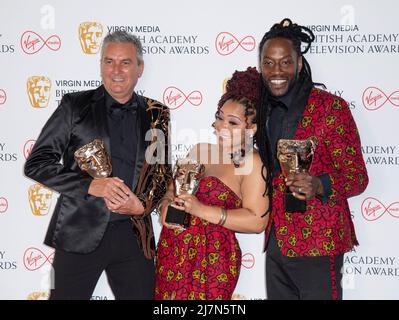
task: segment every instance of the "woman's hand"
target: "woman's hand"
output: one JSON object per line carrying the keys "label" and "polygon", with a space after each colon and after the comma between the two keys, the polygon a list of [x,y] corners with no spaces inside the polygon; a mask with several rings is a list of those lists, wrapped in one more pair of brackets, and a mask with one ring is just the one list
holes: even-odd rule
{"label": "woman's hand", "polygon": [[189,194],[182,194],[174,198],[174,202],[172,204],[173,207],[180,210],[183,210],[191,215],[199,217],[201,214],[204,205],[198,200],[196,196]]}

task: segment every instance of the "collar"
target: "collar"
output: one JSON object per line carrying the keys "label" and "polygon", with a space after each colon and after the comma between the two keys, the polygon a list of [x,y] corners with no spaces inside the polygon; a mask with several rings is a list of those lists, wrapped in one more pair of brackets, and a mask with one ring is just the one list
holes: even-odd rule
{"label": "collar", "polygon": [[294,106],[294,101],[296,96],[297,96],[299,89],[300,91],[301,86],[300,82],[297,80],[292,88],[284,95],[280,97],[274,97],[272,96],[269,98],[271,103],[271,107],[274,108],[278,108],[278,107],[283,109],[286,111],[290,110],[295,107]]}
{"label": "collar", "polygon": [[132,97],[124,104],[122,104],[117,101],[105,90],[105,102],[106,108],[108,113],[113,114],[120,114],[121,112],[128,111],[136,111],[138,105],[137,100],[137,96],[133,91]]}

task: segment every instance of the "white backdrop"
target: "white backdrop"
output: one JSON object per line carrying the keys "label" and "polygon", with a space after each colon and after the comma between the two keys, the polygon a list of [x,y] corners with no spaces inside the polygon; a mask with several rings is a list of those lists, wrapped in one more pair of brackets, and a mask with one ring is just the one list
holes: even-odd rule
{"label": "white backdrop", "polygon": [[[286,17],[312,28],[317,36],[317,40],[307,58],[312,68],[314,81],[326,83],[328,90],[346,99],[350,105],[362,137],[363,151],[371,183],[363,194],[349,200],[360,246],[344,257],[344,299],[399,299],[399,253],[396,245],[399,240],[399,197],[396,186],[399,176],[399,145],[396,138],[399,107],[398,63],[399,39],[397,16],[399,5],[395,0],[365,1],[358,0],[316,1],[311,0],[278,2],[249,0],[197,1],[70,1],[53,0],[39,1],[3,0],[0,5],[0,299],[38,299],[47,297],[53,249],[42,244],[57,195],[24,177],[22,168],[26,157],[45,122],[54,110],[65,92],[91,89],[99,85],[99,55],[96,47],[82,48],[79,36],[79,26],[85,22],[94,22],[92,28],[98,30],[91,39],[100,41],[110,29],[124,28],[140,36],[145,50],[145,72],[137,87],[139,93],[162,101],[172,108],[173,132],[173,154],[175,158],[183,156],[192,144],[201,141],[213,141],[209,134],[223,82],[235,70],[244,70],[248,66],[257,66],[257,45],[264,33],[275,23]],[[265,258],[262,252],[263,235],[239,235],[243,256],[242,272],[234,297],[238,299],[265,299]],[[114,299],[103,274],[92,299]],[[34,94],[42,97],[40,102],[29,96],[31,82],[39,85]],[[155,232],[158,238],[160,228],[154,215]]]}

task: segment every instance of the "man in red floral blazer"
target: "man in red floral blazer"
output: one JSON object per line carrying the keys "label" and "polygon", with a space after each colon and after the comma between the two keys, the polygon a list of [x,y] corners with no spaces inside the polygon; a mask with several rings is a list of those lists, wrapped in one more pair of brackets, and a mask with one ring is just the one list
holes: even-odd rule
{"label": "man in red floral blazer", "polygon": [[[361,144],[356,125],[346,102],[342,99],[316,87],[312,80],[310,67],[303,54],[307,52],[314,38],[311,30],[293,23],[287,18],[280,23],[276,24],[264,35],[259,47],[259,61],[264,83],[262,97],[262,105],[258,113],[258,134],[257,139],[262,159],[266,165],[271,158],[272,187],[270,193],[272,200],[272,210],[266,234],[267,253],[266,264],[267,295],[269,299],[342,299],[341,281],[342,277],[343,255],[358,244],[348,205],[347,199],[363,192],[369,182],[361,150]],[[277,157],[277,143],[279,139],[313,140],[316,144],[312,165],[308,171],[283,176]],[[289,190],[297,200],[306,201],[306,208],[304,212],[288,210],[285,201],[285,195]],[[267,146],[262,140],[265,135],[269,136],[271,145]],[[301,43],[307,44],[301,51]]]}

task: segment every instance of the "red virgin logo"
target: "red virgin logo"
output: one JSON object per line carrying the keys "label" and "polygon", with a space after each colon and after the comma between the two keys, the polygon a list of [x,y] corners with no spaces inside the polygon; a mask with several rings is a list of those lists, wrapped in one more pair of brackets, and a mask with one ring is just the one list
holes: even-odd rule
{"label": "red virgin logo", "polygon": [[21,37],[20,44],[23,51],[27,54],[34,54],[38,52],[45,46],[49,49],[53,51],[58,51],[61,46],[61,40],[58,35],[52,35],[46,39],[42,37],[37,33],[33,31],[25,31]]}
{"label": "red virgin logo", "polygon": [[247,269],[252,269],[254,267],[255,263],[255,259],[254,255],[250,253],[247,253],[242,256],[242,258],[241,263],[243,267],[245,267]]}
{"label": "red virgin logo", "polygon": [[34,247],[31,247],[26,250],[24,254],[23,261],[25,268],[30,271],[34,271],[39,269],[47,263],[52,264],[54,256],[54,252],[48,255],[48,256],[39,249]]}
{"label": "red virgin logo", "polygon": [[6,92],[2,89],[0,89],[0,105],[4,104],[6,102],[7,98]]}
{"label": "red virgin logo", "polygon": [[399,202],[394,202],[387,206],[385,206],[382,202],[377,199],[372,197],[368,197],[362,202],[361,209],[362,214],[365,219],[369,221],[374,221],[379,219],[387,213],[395,218],[399,218]]}
{"label": "red virgin logo", "polygon": [[229,55],[236,51],[239,47],[248,52],[253,51],[255,47],[256,42],[254,37],[249,35],[244,37],[240,40],[232,34],[228,32],[222,32],[217,35],[215,42],[216,49],[219,54],[224,56]]}
{"label": "red virgin logo", "polygon": [[186,94],[178,88],[173,86],[170,86],[164,90],[163,96],[163,100],[164,104],[168,106],[172,110],[178,109],[182,106],[187,102],[194,106],[198,106],[202,103],[203,99],[202,93],[197,90],[191,91],[190,93]]}
{"label": "red virgin logo", "polygon": [[36,141],[37,140],[29,140],[25,143],[23,151],[23,153],[26,160],[29,156]]}
{"label": "red virgin logo", "polygon": [[399,107],[399,90],[393,92],[389,95],[385,93],[380,89],[376,87],[368,87],[363,93],[362,97],[362,101],[364,106],[367,110],[374,111],[379,109],[383,106],[388,102],[395,107]]}
{"label": "red virgin logo", "polygon": [[6,198],[2,197],[0,197],[0,213],[5,213],[7,211],[8,207],[8,202]]}

